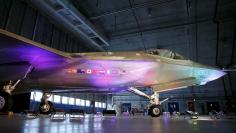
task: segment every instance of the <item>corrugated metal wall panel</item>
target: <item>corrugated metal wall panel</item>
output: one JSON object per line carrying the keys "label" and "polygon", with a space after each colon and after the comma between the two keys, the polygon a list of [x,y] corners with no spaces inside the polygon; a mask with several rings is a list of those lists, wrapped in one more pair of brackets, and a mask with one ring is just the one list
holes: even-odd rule
{"label": "corrugated metal wall panel", "polygon": [[9,31],[41,43],[48,46],[64,51],[71,52],[85,52],[90,51],[88,47],[87,47],[83,44],[77,39],[72,36],[56,25],[54,24],[25,2],[20,0],[0,0],[0,28],[5,29]]}
{"label": "corrugated metal wall panel", "polygon": [[6,29],[11,32],[18,34],[20,34],[22,24],[24,17],[26,6],[26,4],[21,2],[22,1],[13,1],[12,6],[10,9],[9,15],[7,21],[6,25]]}
{"label": "corrugated metal wall panel", "polygon": [[23,20],[21,27],[21,32],[20,34],[25,37],[31,39],[33,39],[33,36],[36,22],[37,16],[37,12],[32,8],[28,6],[27,6]]}

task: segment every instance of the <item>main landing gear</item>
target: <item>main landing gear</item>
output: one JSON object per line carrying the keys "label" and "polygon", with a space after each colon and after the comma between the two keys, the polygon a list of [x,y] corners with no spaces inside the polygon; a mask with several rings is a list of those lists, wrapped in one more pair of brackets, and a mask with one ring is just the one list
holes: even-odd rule
{"label": "main landing gear", "polygon": [[0,92],[0,112],[3,112],[8,111],[12,108],[13,104],[13,99],[11,95],[11,93],[15,88],[17,84],[20,84],[18,83],[22,80],[19,80],[15,82],[15,83],[14,85],[12,81],[11,81],[6,85],[4,85],[2,90]]}
{"label": "main landing gear", "polygon": [[39,106],[39,113],[42,114],[48,115],[49,114],[53,113],[55,110],[53,106],[53,103],[49,101],[48,100],[51,95],[46,93],[44,93],[42,97],[41,102]]}
{"label": "main landing gear", "polygon": [[151,95],[150,96],[143,92],[133,87],[131,87],[127,90],[129,91],[140,96],[142,96],[150,100],[149,102],[151,103],[148,105],[148,111],[149,115],[151,115],[153,117],[159,117],[162,113],[162,109],[161,104],[169,99],[167,98],[162,101],[159,101],[159,93],[157,92],[155,92]]}
{"label": "main landing gear", "polygon": [[30,65],[24,75],[23,78],[18,80],[14,83],[12,82],[14,81],[10,81],[5,85],[3,87],[1,91],[0,89],[0,112],[2,112],[9,111],[11,108],[13,104],[13,99],[11,95],[12,93],[12,91],[14,91],[17,85],[28,76],[28,74],[32,72],[33,68],[31,65]]}
{"label": "main landing gear", "polygon": [[6,92],[2,91],[0,91],[0,112],[2,112],[9,111],[11,108],[13,104],[13,100],[10,94]]}

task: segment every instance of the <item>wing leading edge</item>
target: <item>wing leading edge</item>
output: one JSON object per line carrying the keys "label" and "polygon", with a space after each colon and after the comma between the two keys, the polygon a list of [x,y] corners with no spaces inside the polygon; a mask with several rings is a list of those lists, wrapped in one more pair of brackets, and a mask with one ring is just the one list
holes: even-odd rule
{"label": "wing leading edge", "polygon": [[[33,66],[36,71],[42,71],[68,65],[68,63],[71,63],[73,59],[70,55],[70,53],[63,52],[49,47],[31,40],[7,31],[0,29],[0,79],[1,81],[5,81],[11,79],[11,80],[15,80],[23,75],[24,75],[24,71],[29,67],[29,65]],[[19,74],[21,75],[16,75]]]}

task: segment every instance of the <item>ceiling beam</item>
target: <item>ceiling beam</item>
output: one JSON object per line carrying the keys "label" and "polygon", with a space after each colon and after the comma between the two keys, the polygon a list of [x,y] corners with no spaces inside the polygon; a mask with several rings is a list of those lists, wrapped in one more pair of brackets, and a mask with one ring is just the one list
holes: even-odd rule
{"label": "ceiling beam", "polygon": [[70,1],[66,0],[29,0],[28,2],[34,6],[37,9],[44,14],[45,14],[53,21],[69,31],[76,37],[83,39],[90,47],[94,47],[95,48],[99,51],[105,51],[104,47],[108,46],[110,45],[108,40],[105,36],[105,35],[98,31],[94,25],[76,9]]}

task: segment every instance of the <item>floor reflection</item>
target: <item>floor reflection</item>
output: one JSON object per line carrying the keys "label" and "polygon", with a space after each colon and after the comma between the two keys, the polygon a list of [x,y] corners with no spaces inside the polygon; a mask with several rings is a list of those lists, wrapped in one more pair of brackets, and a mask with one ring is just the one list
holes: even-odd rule
{"label": "floor reflection", "polygon": [[152,118],[143,116],[135,117],[113,117],[115,116],[107,117],[100,116],[95,117],[89,116],[70,119],[68,116],[66,119],[52,119],[49,117],[40,117],[33,119],[27,119],[24,117],[18,117],[10,119],[6,117],[0,117],[0,133],[57,133],[61,133],[65,132],[67,133],[71,132],[76,133],[88,133],[92,132],[99,133],[105,133],[103,132],[111,133],[130,132],[128,133],[144,132],[148,133],[155,132],[161,132],[165,133],[174,132],[183,132],[181,133],[190,132],[224,132],[231,133],[229,132],[236,133],[236,127],[235,125],[236,119],[215,120],[209,119],[205,117],[201,117],[198,119],[173,119],[169,117]]}

